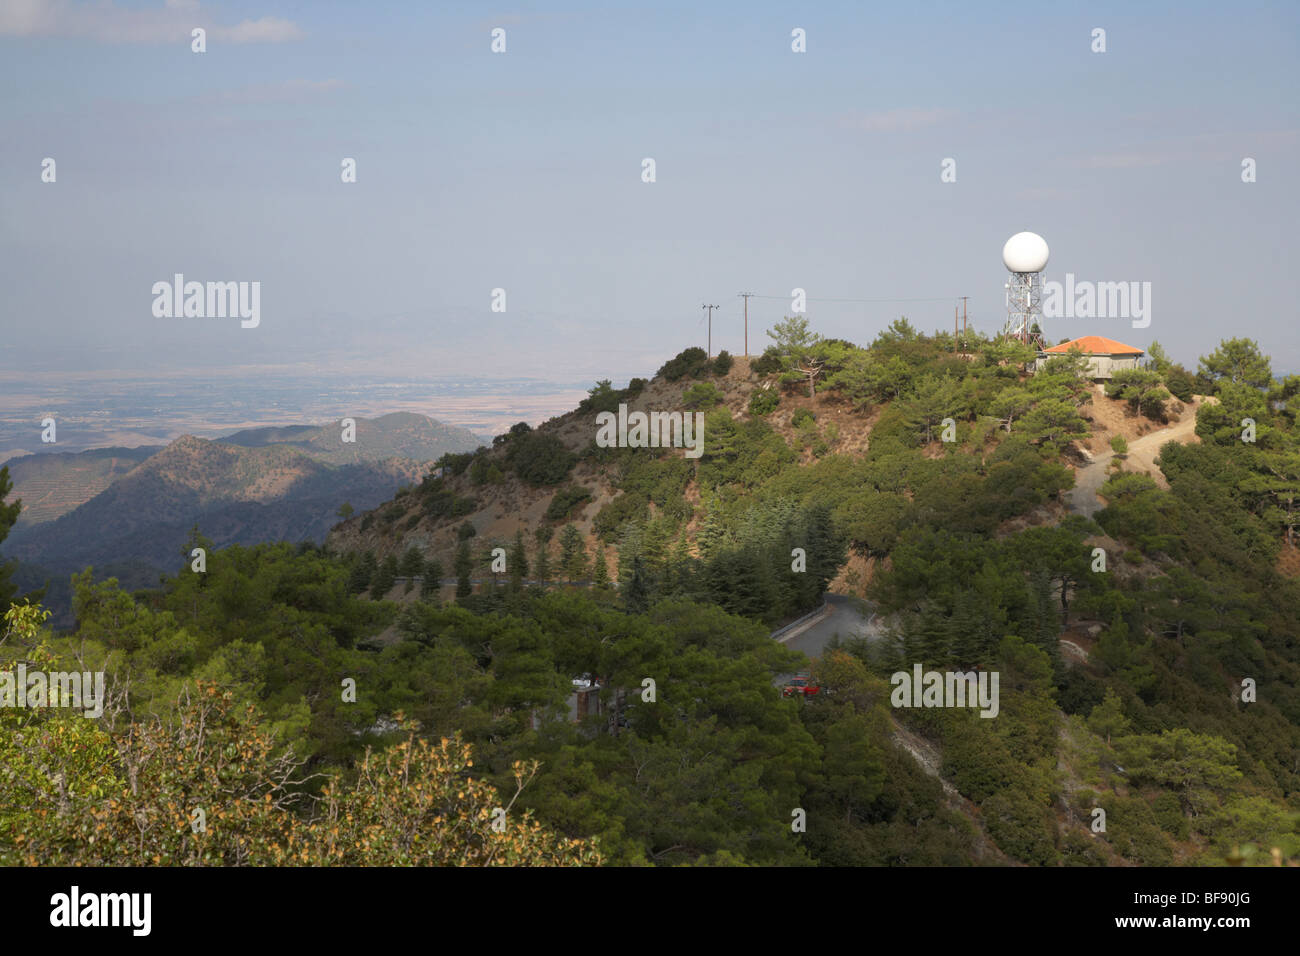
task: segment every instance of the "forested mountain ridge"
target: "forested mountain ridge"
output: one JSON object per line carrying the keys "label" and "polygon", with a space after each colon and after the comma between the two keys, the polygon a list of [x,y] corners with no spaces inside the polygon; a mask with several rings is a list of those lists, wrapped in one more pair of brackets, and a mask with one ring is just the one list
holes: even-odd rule
{"label": "forested mountain ridge", "polygon": [[327,531],[341,503],[353,500],[363,506],[392,493],[393,488],[427,473],[427,464],[398,459],[334,467],[315,461],[295,449],[275,446],[240,450],[185,435],[83,505],[51,523],[30,529],[6,549],[17,560],[70,571],[89,566],[136,559],[161,570],[177,567],[187,532],[197,523],[220,546],[235,543],[252,544],[266,540],[319,540]]}
{"label": "forested mountain ridge", "polygon": [[[26,589],[48,583],[47,600],[61,627],[70,623],[71,595],[68,576],[90,564],[133,587],[156,583],[159,574],[181,566],[182,550],[195,524],[218,546],[280,540],[321,542],[341,509],[373,507],[404,485],[421,480],[436,457],[449,451],[476,447],[479,442],[471,433],[413,414],[399,413],[356,421],[348,433],[342,424],[247,430],[215,441],[187,435],[160,449],[134,450],[143,460],[73,509],[41,524],[19,524],[5,544],[5,555],[21,559],[16,578]],[[34,470],[61,487],[79,483],[83,459],[99,461],[98,452],[75,455],[54,453],[17,460],[19,474]],[[69,493],[84,494],[91,490],[79,485]],[[16,482],[15,496],[22,500],[23,485]],[[410,452],[420,457],[393,456],[394,451]]]}
{"label": "forested mountain ridge", "polygon": [[[1151,367],[1115,377],[1100,393],[1069,354],[1029,377],[1026,350],[1006,341],[922,335],[900,321],[865,348],[818,337],[799,319],[776,327],[773,348],[749,364],[683,351],[651,381],[596,385],[580,409],[536,429],[518,425],[487,450],[443,457],[441,474],[338,526],[323,547],[282,545],[212,549],[204,574],[183,570],[155,589],[128,594],[111,582],[78,581],[76,634],[45,638],[53,654],[77,652],[132,688],[130,706],[111,709],[97,746],[153,713],[191,713],[183,688],[211,679],[316,771],[332,777],[375,828],[355,836],[353,862],[379,862],[378,849],[404,846],[381,822],[405,818],[434,833],[444,819],[405,780],[359,772],[366,744],[388,749],[447,738],[473,747],[473,763],[435,768],[436,787],[471,777],[516,797],[570,861],[641,865],[1187,864],[1296,862],[1300,851],[1300,586],[1287,572],[1294,534],[1299,377],[1276,378],[1253,342],[1228,340],[1192,374],[1151,348]],[[69,862],[102,859],[85,826],[51,827],[19,851],[7,836],[32,812],[63,821],[66,791],[42,781],[57,768],[73,795],[67,821],[100,820],[135,857],[185,863],[198,850],[166,841],[174,828],[133,825],[154,805],[72,747],[31,760],[22,738],[8,759],[19,771],[1,785],[0,857]],[[783,698],[778,679],[809,664],[768,636],[772,624],[812,605],[835,579],[890,623],[885,639],[832,644],[811,669],[821,694]],[[594,442],[597,413],[622,405],[705,414],[703,455],[688,460],[680,449],[602,448]],[[900,708],[889,678],[915,668],[999,673],[1001,702],[993,720],[965,708]],[[288,807],[237,824],[254,837],[253,862],[280,862],[287,829],[312,862],[329,843],[326,809]],[[1065,508],[1080,445],[1109,437],[1115,455],[1095,522]],[[1158,461],[1168,487],[1126,465],[1124,439],[1151,432],[1196,408],[1196,442],[1163,446]],[[157,797],[202,792],[205,782],[162,742]],[[574,679],[599,678],[599,708],[576,711]],[[244,861],[227,824],[208,862]],[[242,772],[263,787],[279,750],[271,747]],[[454,599],[431,584],[446,571],[457,577]],[[495,547],[506,551],[505,570],[492,571]]]}
{"label": "forested mountain ridge", "polygon": [[[342,426],[338,421],[327,425],[297,425],[248,429],[210,440],[217,444],[254,448],[276,446],[298,449],[312,459],[331,464],[357,464],[399,457],[418,462],[432,461],[445,453],[472,450],[482,442],[469,431],[413,413],[393,413],[370,419],[355,419],[355,441],[341,442]],[[100,448],[76,453],[49,451],[15,457],[4,462],[14,486],[13,495],[24,503],[17,527],[21,528],[52,521],[90,500],[151,456],[169,446],[160,444],[125,448]]]}

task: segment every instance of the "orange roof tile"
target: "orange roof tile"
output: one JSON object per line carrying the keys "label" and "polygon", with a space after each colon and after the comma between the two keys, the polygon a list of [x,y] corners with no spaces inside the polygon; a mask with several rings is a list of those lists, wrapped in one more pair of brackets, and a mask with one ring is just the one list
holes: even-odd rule
{"label": "orange roof tile", "polygon": [[1143,355],[1145,351],[1105,337],[1091,335],[1078,338],[1069,342],[1045,349],[1049,353],[1065,353],[1076,347],[1086,354],[1129,355]]}

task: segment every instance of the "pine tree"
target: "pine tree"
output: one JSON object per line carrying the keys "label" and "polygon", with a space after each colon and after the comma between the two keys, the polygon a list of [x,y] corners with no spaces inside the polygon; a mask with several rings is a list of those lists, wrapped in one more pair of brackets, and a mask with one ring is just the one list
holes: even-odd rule
{"label": "pine tree", "polygon": [[534,566],[534,577],[540,587],[544,589],[548,586],[551,575],[549,547],[550,533],[543,538],[541,531],[552,532],[550,528],[545,529],[538,529],[537,537],[538,541]]}
{"label": "pine tree", "polygon": [[643,613],[648,609],[650,598],[650,586],[646,569],[643,560],[638,555],[632,559],[630,574],[623,591],[625,609],[630,613]]}
{"label": "pine tree", "polygon": [[925,660],[923,641],[918,619],[913,615],[904,615],[901,624],[901,631],[898,642],[900,654],[903,662],[901,669],[910,671],[918,662],[924,668],[931,663]]}
{"label": "pine tree", "polygon": [[384,599],[393,586],[399,570],[399,565],[397,557],[390,553],[379,566],[371,581],[371,599],[380,600]]}
{"label": "pine tree", "polygon": [[367,550],[353,563],[347,585],[348,591],[353,594],[359,594],[367,589],[378,568],[377,562],[373,551]]}
{"label": "pine tree", "polygon": [[703,585],[710,601],[717,604],[730,613],[760,619],[770,617],[775,610],[772,598],[775,588],[771,565],[765,557],[751,550],[730,549],[719,553],[707,562],[702,573]]}
{"label": "pine tree", "polygon": [[847,545],[843,536],[836,530],[830,506],[823,504],[815,504],[804,513],[805,539],[808,543],[808,573],[816,583],[816,595],[823,593],[837,574],[847,555]]}
{"label": "pine tree", "polygon": [[1045,651],[1052,661],[1054,673],[1058,679],[1063,675],[1064,663],[1061,656],[1059,637],[1061,626],[1060,617],[1055,608],[1052,590],[1052,580],[1048,572],[1038,569],[1031,574],[1030,583],[1031,632],[1026,638]]}
{"label": "pine tree", "polygon": [[417,547],[411,546],[404,554],[399,567],[399,575],[407,578],[405,592],[409,593],[414,588],[415,578],[420,575],[423,570],[424,564],[423,556]]}
{"label": "pine tree", "polygon": [[581,533],[575,525],[565,525],[560,537],[560,550],[561,571],[570,583],[580,580],[585,569],[585,562],[582,557],[583,544]]}
{"label": "pine tree", "polygon": [[714,502],[710,502],[706,507],[705,515],[697,531],[697,544],[702,558],[707,560],[723,547],[726,539],[726,533],[719,509]]}
{"label": "pine tree", "polygon": [[424,600],[436,597],[439,592],[443,569],[441,563],[435,559],[431,559],[424,563],[423,576],[420,597]]}
{"label": "pine tree", "polygon": [[685,526],[683,525],[667,556],[661,593],[665,596],[672,596],[685,593],[688,588],[690,557],[687,543]]}
{"label": "pine tree", "polygon": [[514,595],[522,592],[528,571],[528,566],[523,534],[522,530],[517,530],[514,542],[508,558],[509,588]]}
{"label": "pine tree", "polygon": [[979,622],[975,613],[970,592],[961,589],[956,596],[948,627],[950,654],[956,668],[965,671],[977,666],[981,659]]}
{"label": "pine tree", "polygon": [[618,547],[618,578],[621,586],[625,584],[630,580],[633,571],[633,560],[643,557],[643,533],[640,524],[636,522],[628,522],[624,527]]}
{"label": "pine tree", "polygon": [[471,573],[473,565],[468,539],[464,539],[459,545],[455,560],[455,571],[457,576],[456,597],[458,601],[471,595],[472,591]]}
{"label": "pine tree", "polygon": [[666,553],[672,530],[671,524],[663,515],[648,522],[643,529],[641,555],[648,571],[656,577],[663,579],[666,562]]}
{"label": "pine tree", "polygon": [[877,653],[877,663],[873,669],[883,674],[891,675],[900,671],[910,671],[911,665],[906,661],[901,639],[895,634],[887,634],[879,641]]}
{"label": "pine tree", "polygon": [[592,583],[594,588],[605,589],[609,586],[609,578],[607,562],[604,546],[598,541],[596,547],[592,573]]}
{"label": "pine tree", "polygon": [[1087,726],[1094,733],[1104,738],[1108,746],[1111,742],[1112,736],[1121,736],[1127,733],[1131,724],[1125,714],[1122,701],[1112,688],[1107,688],[1103,701],[1095,706],[1087,718]]}
{"label": "pine tree", "polygon": [[916,641],[922,661],[927,667],[945,668],[950,661],[949,622],[935,607],[927,604],[915,620],[914,624]]}

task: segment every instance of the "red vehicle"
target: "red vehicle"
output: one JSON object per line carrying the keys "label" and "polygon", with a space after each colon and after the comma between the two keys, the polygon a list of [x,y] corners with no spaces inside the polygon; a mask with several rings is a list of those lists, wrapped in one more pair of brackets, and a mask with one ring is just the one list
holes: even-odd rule
{"label": "red vehicle", "polygon": [[782,697],[792,697],[800,693],[806,698],[812,697],[821,692],[822,688],[816,684],[807,676],[795,676],[782,689]]}

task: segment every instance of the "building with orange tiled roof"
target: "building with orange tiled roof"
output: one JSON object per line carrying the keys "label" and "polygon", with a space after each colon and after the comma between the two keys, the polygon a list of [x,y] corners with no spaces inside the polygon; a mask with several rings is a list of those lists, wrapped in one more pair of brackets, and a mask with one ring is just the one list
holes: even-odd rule
{"label": "building with orange tiled roof", "polygon": [[1040,351],[1035,367],[1035,371],[1054,355],[1064,354],[1076,348],[1089,358],[1088,375],[1094,379],[1110,379],[1116,371],[1138,368],[1140,359],[1145,355],[1144,350],[1101,336],[1090,335],[1081,337]]}

